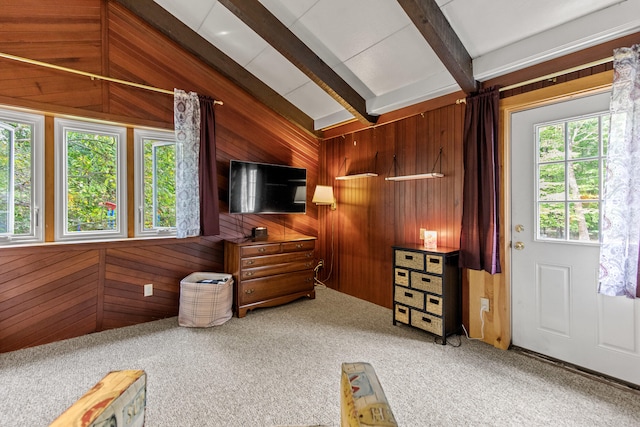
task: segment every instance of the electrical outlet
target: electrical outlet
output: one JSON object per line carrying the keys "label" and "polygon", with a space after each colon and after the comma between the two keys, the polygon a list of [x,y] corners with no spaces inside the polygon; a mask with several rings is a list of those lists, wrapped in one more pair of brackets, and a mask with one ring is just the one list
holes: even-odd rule
{"label": "electrical outlet", "polygon": [[145,284],[144,287],[144,295],[145,297],[154,295],[153,294],[153,284]]}
{"label": "electrical outlet", "polygon": [[488,312],[490,311],[489,300],[488,298],[482,298],[480,299],[481,311],[485,311]]}
{"label": "electrical outlet", "polygon": [[424,240],[424,236],[426,229],[424,228],[420,228],[420,233],[419,238],[420,240]]}

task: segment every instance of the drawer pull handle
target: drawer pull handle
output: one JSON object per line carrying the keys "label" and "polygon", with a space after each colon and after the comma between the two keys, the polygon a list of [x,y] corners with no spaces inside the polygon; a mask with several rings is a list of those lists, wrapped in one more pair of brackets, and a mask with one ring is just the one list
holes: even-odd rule
{"label": "drawer pull handle", "polygon": [[438,258],[432,258],[428,261],[430,261],[430,263],[438,264],[440,263],[440,259]]}
{"label": "drawer pull handle", "polygon": [[306,256],[308,258],[310,258],[312,255],[312,253],[307,253]]}
{"label": "drawer pull handle", "polygon": [[250,277],[255,273],[251,272],[247,272],[244,274],[248,277]]}
{"label": "drawer pull handle", "polygon": [[431,323],[432,321],[431,319],[426,317],[422,317],[422,319],[424,322]]}
{"label": "drawer pull handle", "polygon": [[247,260],[247,265],[252,265],[256,262],[254,260]]}
{"label": "drawer pull handle", "polygon": [[406,297],[408,297],[413,298],[413,294],[409,292],[405,292],[404,295]]}
{"label": "drawer pull handle", "polygon": [[260,247],[262,248],[258,248],[258,252],[264,253],[266,250],[266,248]]}
{"label": "drawer pull handle", "polygon": [[429,302],[436,305],[440,305],[439,304],[440,301],[436,299],[431,298],[430,297]]}
{"label": "drawer pull handle", "polygon": [[308,268],[310,268],[312,265],[312,263],[307,263],[304,265]]}
{"label": "drawer pull handle", "polygon": [[404,314],[408,313],[406,312],[408,311],[404,308],[398,308],[398,312]]}
{"label": "drawer pull handle", "polygon": [[398,272],[398,274],[397,272],[398,276],[402,277],[406,277],[406,273],[404,272]]}
{"label": "drawer pull handle", "polygon": [[249,294],[251,294],[255,292],[255,289],[246,289],[244,292],[244,293]]}
{"label": "drawer pull handle", "polygon": [[431,279],[423,277],[421,280],[424,282],[430,283],[431,281]]}
{"label": "drawer pull handle", "polygon": [[298,243],[297,245],[296,243],[296,248],[301,248],[304,246],[302,244]]}
{"label": "drawer pull handle", "polygon": [[413,256],[411,255],[405,255],[405,260],[413,260]]}
{"label": "drawer pull handle", "polygon": [[310,282],[314,279],[310,278],[307,278],[306,277],[305,282]]}

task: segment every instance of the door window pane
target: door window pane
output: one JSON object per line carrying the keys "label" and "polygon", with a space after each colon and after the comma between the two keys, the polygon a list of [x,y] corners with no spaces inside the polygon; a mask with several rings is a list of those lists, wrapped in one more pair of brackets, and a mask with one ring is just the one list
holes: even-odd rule
{"label": "door window pane", "polygon": [[565,163],[553,163],[551,164],[542,164],[539,168],[539,200],[564,200],[565,194]]}
{"label": "door window pane", "polygon": [[566,220],[565,213],[565,203],[540,203],[538,211],[539,223],[539,237],[545,239],[565,239],[565,224]]}
{"label": "door window pane", "polygon": [[570,158],[575,159],[593,157],[598,157],[600,148],[600,138],[599,117],[592,117],[586,119],[571,121],[567,122],[568,145],[570,148],[569,152]]}
{"label": "door window pane", "polygon": [[568,162],[569,184],[572,185],[570,192],[570,199],[583,199],[598,200],[600,195],[600,179],[599,160],[591,160],[587,161],[582,161]]}
{"label": "door window pane", "polygon": [[539,162],[561,161],[565,159],[565,136],[564,132],[565,128],[562,124],[551,124],[539,126],[537,134],[538,140],[538,144]]}
{"label": "door window pane", "polygon": [[571,202],[569,205],[569,218],[570,240],[577,241],[589,241],[597,243],[600,237],[599,233],[600,217],[600,203],[596,202]]}
{"label": "door window pane", "polygon": [[539,124],[535,129],[538,151],[536,168],[537,176],[537,238],[542,239],[598,243],[601,218],[600,212],[603,174],[606,155],[606,145],[609,129],[609,113],[602,113],[583,117],[570,118],[563,121]]}

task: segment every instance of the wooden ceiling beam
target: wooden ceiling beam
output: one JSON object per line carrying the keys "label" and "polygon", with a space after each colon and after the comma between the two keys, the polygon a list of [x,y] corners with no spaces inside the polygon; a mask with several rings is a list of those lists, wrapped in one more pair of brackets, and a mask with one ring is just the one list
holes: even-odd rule
{"label": "wooden ceiling beam", "polygon": [[273,47],[321,88],[362,123],[369,124],[376,124],[377,116],[369,115],[366,110],[366,100],[361,96],[348,84],[329,66],[298,38],[280,21],[274,16],[257,0],[217,0],[222,4]]}
{"label": "wooden ceiling beam", "polygon": [[437,4],[435,0],[398,0],[398,2],[453,77],[461,88],[467,95],[478,90],[479,86],[473,75],[472,58],[452,28]]}
{"label": "wooden ceiling beam", "polygon": [[315,137],[322,135],[314,130],[314,123],[313,119],[253,75],[209,42],[152,0],[114,0],[128,9],[161,33],[217,71],[238,86],[283,117]]}

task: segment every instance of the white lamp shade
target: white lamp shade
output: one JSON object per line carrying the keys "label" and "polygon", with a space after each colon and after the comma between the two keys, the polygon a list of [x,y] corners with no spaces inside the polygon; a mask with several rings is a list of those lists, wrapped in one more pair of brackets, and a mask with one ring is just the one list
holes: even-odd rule
{"label": "white lamp shade", "polygon": [[317,185],[312,199],[312,203],[319,205],[332,205],[335,201],[333,191],[333,187],[327,186]]}

